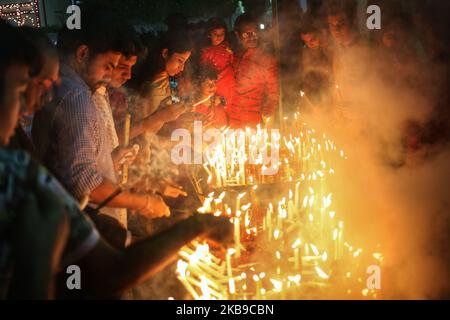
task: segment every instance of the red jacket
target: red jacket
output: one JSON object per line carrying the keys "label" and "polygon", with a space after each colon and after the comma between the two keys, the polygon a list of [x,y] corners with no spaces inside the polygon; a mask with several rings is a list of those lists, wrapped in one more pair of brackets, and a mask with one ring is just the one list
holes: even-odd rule
{"label": "red jacket", "polygon": [[203,114],[209,117],[212,122],[213,126],[217,128],[220,128],[228,125],[228,121],[226,113],[223,106],[218,103],[219,99],[217,98],[215,102],[209,102],[196,106],[193,111],[199,113]]}
{"label": "red jacket", "polygon": [[234,88],[235,82],[233,66],[233,52],[229,48],[227,44],[223,43],[217,46],[210,46],[203,49],[201,53],[200,64],[204,66],[208,65],[212,67],[216,70],[218,74],[217,89],[217,95],[222,96],[226,99],[227,105],[231,105],[233,98]]}
{"label": "red jacket", "polygon": [[278,66],[275,58],[265,52],[260,48],[246,50],[240,57],[235,57],[235,62],[234,67],[235,71],[236,83],[233,103],[227,109],[228,115],[230,119],[230,125],[233,127],[255,126],[262,121],[262,115],[273,116],[278,105],[279,97]]}

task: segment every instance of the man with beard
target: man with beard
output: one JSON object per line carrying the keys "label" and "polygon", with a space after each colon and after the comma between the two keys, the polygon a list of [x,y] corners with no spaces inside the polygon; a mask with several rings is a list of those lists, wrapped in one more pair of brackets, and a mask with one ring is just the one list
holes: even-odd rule
{"label": "man with beard", "polygon": [[[99,87],[106,86],[111,80],[113,70],[117,66],[124,48],[120,37],[121,33],[114,21],[113,17],[105,14],[100,17],[85,16],[83,29],[79,30],[64,29],[59,33],[58,46],[62,61],[60,70],[61,84],[55,91],[55,97],[52,103],[44,107],[42,111],[36,115],[33,124],[33,138],[40,157],[47,166],[59,179],[73,196],[80,201],[89,198],[90,203],[99,204],[119,188],[112,155],[112,143],[99,109],[93,101],[93,94]],[[106,210],[124,208],[138,211],[142,214],[151,217],[169,216],[171,212],[161,197],[124,191],[108,203]]]}

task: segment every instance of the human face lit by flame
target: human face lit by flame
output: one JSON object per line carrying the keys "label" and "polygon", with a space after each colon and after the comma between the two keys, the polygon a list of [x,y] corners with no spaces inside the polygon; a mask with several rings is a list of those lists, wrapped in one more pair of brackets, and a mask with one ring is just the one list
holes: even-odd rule
{"label": "human face lit by flame", "polygon": [[320,48],[321,43],[320,39],[316,33],[310,32],[312,33],[301,33],[301,38],[302,40],[309,49],[315,50]]}
{"label": "human face lit by flame", "polygon": [[237,35],[244,49],[248,49],[257,48],[259,44],[258,39],[259,38],[257,25],[253,24],[244,24],[239,32],[237,32]]}
{"label": "human face lit by flame", "polygon": [[225,39],[226,31],[224,28],[218,28],[220,29],[215,29],[210,32],[209,37],[211,41],[211,44],[214,46],[220,45]]}
{"label": "human face lit by flame", "polygon": [[39,74],[31,79],[25,94],[25,101],[26,107],[25,114],[30,115],[40,110],[43,106],[51,101],[52,97],[51,93],[53,86],[59,84],[59,61],[57,57],[53,57],[49,56],[45,60],[44,66]]}
{"label": "human face lit by flame", "polygon": [[336,42],[341,45],[348,45],[351,41],[351,36],[350,23],[347,18],[343,15],[331,15],[327,17],[327,20],[330,32]]}
{"label": "human face lit by flame", "polygon": [[7,68],[2,76],[3,78],[1,84],[3,84],[3,88],[0,88],[0,146],[6,146],[9,142],[14,133],[19,117],[20,108],[23,101],[25,92],[29,82],[29,67],[25,65],[12,65]]}
{"label": "human face lit by flame", "polygon": [[162,52],[162,55],[165,61],[165,70],[168,74],[170,76],[175,76],[183,72],[184,70],[185,64],[190,57],[191,55],[191,51],[187,51],[182,53],[174,52],[170,55],[168,49],[164,49]]}
{"label": "human face lit by flame", "polygon": [[215,95],[217,90],[217,81],[214,79],[208,79],[210,78],[206,79],[202,82],[200,87],[201,91],[202,97],[206,97]]}
{"label": "human face lit by flame", "polygon": [[111,84],[110,82],[111,87],[118,89],[124,85],[127,81],[131,79],[133,66],[137,63],[139,57],[135,56],[128,57],[121,55],[117,66],[112,73]]}

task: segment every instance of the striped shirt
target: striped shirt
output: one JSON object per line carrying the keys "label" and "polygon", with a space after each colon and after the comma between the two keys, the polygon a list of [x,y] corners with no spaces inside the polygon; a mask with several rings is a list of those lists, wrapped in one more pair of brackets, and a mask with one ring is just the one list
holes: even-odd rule
{"label": "striped shirt", "polygon": [[88,195],[102,183],[105,178],[115,183],[116,179],[111,153],[111,145],[105,127],[98,109],[94,104],[92,98],[92,92],[86,83],[73,69],[66,65],[62,65],[60,73],[61,79],[61,85],[55,89],[54,100],[34,117],[32,133],[38,154],[45,164],[58,178],[75,198],[79,200]]}

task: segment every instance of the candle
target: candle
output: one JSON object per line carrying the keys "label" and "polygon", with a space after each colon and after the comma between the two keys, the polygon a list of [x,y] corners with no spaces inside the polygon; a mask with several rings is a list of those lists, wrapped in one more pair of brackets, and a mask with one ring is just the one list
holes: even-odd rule
{"label": "candle", "polygon": [[242,198],[246,195],[245,191],[244,193],[237,194],[239,195],[236,198],[236,212],[240,211],[240,202]]}
{"label": "candle", "polygon": [[338,246],[338,236],[339,232],[337,228],[336,227],[333,231],[333,237],[332,235],[333,240],[334,254],[334,259],[337,260],[338,258],[339,251]]}
{"label": "candle", "polygon": [[183,277],[179,276],[178,278],[183,284],[187,290],[192,296],[195,300],[199,300],[200,298],[199,296],[196,292],[192,286],[186,279],[186,277]]}
{"label": "candle", "polygon": [[190,260],[190,255],[185,252],[181,251],[179,252],[180,256],[187,259],[191,262],[190,266],[189,266],[192,271],[194,271],[199,274],[203,274],[205,271],[218,278],[222,279],[226,279],[223,275],[214,269],[210,266],[209,266],[205,263],[199,260],[194,262]]}
{"label": "candle", "polygon": [[280,275],[281,273],[281,269],[280,265],[281,255],[280,251],[277,250],[276,252],[277,266],[277,274]]}
{"label": "candle", "polygon": [[260,296],[261,292],[262,284],[259,277],[257,276],[259,275],[254,275],[253,278],[254,282],[255,280],[256,288],[256,300],[260,300],[261,298]]}
{"label": "candle", "polygon": [[[129,141],[131,122],[131,117],[130,113],[126,113],[124,128],[124,146],[127,147],[129,146]],[[120,208],[119,211],[119,221],[124,228],[127,229],[127,209],[125,208]],[[121,184],[123,185],[127,183],[128,181],[128,168],[129,170],[128,164],[123,164],[122,167],[122,173]]]}
{"label": "candle", "polygon": [[[131,115],[130,113],[126,113],[125,121],[124,126],[124,146],[127,147],[128,147],[129,143],[130,132],[131,122]],[[124,184],[126,184],[128,180],[128,165],[126,164],[124,164],[122,168],[122,179],[121,183]]]}
{"label": "candle", "polygon": [[300,264],[300,252],[299,247],[301,246],[301,242],[300,238],[297,238],[295,242],[293,243],[292,247],[294,250],[294,268],[295,270],[299,270]]}
{"label": "candle", "polygon": [[268,232],[268,237],[270,241],[272,237],[273,228],[272,230],[272,218],[273,208],[272,203],[269,203],[269,204],[266,216],[266,224]]}
{"label": "candle", "polygon": [[234,220],[234,236],[236,253],[236,257],[239,258],[240,258],[241,251],[240,236],[240,219],[237,217],[235,217]]}
{"label": "candle", "polygon": [[294,268],[295,270],[299,270],[300,261],[299,254],[299,248],[297,247],[295,248],[294,249]]}
{"label": "candle", "polygon": [[295,208],[294,203],[292,200],[292,190],[289,190],[289,194],[288,209],[288,216],[290,220],[294,219],[295,212]]}
{"label": "candle", "polygon": [[343,230],[344,226],[343,221],[339,221],[339,225],[338,240],[338,257],[343,255]]}
{"label": "candle", "polygon": [[300,182],[297,182],[296,184],[295,191],[294,204],[296,209],[299,210],[300,200]]}
{"label": "candle", "polygon": [[232,278],[232,271],[231,256],[237,251],[233,248],[231,248],[227,250],[226,262],[227,268],[227,274],[228,278]]}

